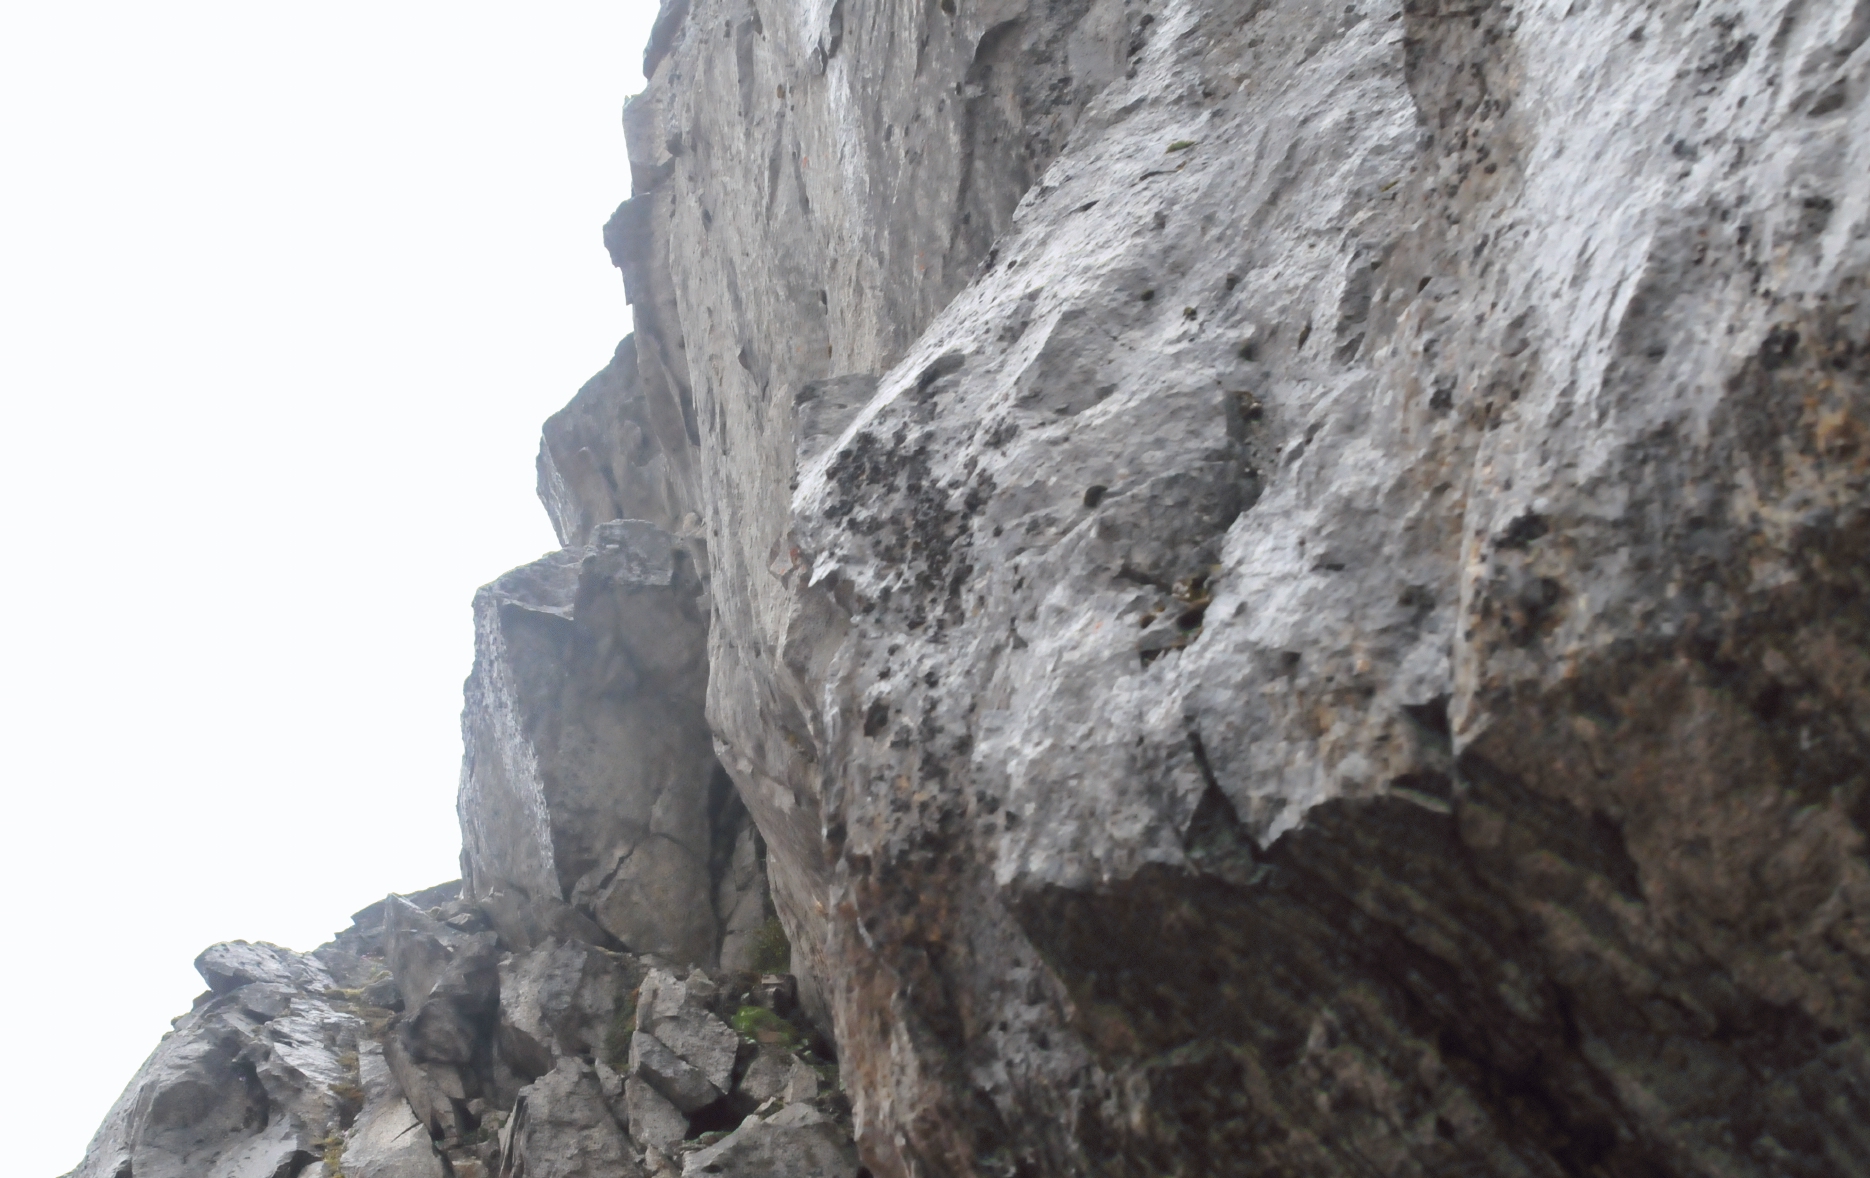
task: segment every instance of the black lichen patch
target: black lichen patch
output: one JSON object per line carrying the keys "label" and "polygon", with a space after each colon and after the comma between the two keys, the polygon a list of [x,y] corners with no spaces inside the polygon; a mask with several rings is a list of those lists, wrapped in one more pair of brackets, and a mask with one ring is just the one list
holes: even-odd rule
{"label": "black lichen patch", "polygon": [[[908,424],[899,426],[887,445],[873,432],[861,432],[835,456],[827,471],[834,493],[825,510],[826,518],[864,541],[875,564],[889,572],[887,582],[868,609],[889,600],[907,614],[906,627],[917,631],[933,620],[938,630],[959,622],[964,615],[960,595],[973,571],[971,522],[991,498],[996,485],[988,471],[978,470],[969,478],[945,484],[934,470],[934,433],[925,429],[912,436]],[[938,361],[927,370],[959,370],[958,353],[955,364]],[[942,379],[940,373],[930,379],[931,387]]]}
{"label": "black lichen patch", "polygon": [[866,711],[863,726],[863,732],[866,737],[874,738],[880,735],[887,729],[890,718],[890,707],[884,700],[878,700],[871,703]]}

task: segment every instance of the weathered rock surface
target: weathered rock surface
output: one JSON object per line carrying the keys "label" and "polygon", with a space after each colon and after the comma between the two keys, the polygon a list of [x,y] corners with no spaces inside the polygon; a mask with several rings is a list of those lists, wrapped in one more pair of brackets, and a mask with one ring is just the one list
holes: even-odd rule
{"label": "weathered rock surface", "polygon": [[630,1178],[643,1172],[606,1101],[593,1067],[573,1057],[562,1057],[551,1071],[520,1092],[508,1133],[499,1175],[506,1178]]}
{"label": "weathered rock surface", "polygon": [[764,876],[757,868],[757,838],[714,754],[704,714],[706,606],[700,547],[644,520],[614,520],[590,529],[591,544],[556,552],[489,585],[475,599],[477,654],[463,718],[466,752],[460,797],[467,895],[477,899],[513,892],[520,901],[567,902],[623,945],[682,963],[713,964],[743,965],[747,936],[767,918]]}
{"label": "weathered rock surface", "polygon": [[[997,0],[854,7],[841,0],[670,0],[652,34],[649,88],[624,111],[635,190],[603,230],[635,312],[636,334],[543,432],[538,488],[564,548],[482,589],[463,727],[463,893],[378,905],[315,961],[232,945],[203,955],[213,992],[151,1059],[94,1143],[81,1175],[297,1173],[329,1143],[372,1156],[392,1084],[450,1175],[598,1173],[968,1175],[1828,1175],[1870,1173],[1870,513],[1870,10],[1862,0],[1311,4],[1295,0]],[[350,1043],[372,1073],[319,1088]]]}
{"label": "weathered rock surface", "polygon": [[640,1147],[666,1154],[676,1148],[689,1132],[689,1119],[678,1107],[643,1077],[631,1076],[624,1083],[624,1097],[627,1122],[632,1136]]}
{"label": "weathered rock surface", "polygon": [[687,1155],[683,1168],[683,1175],[721,1175],[725,1178],[759,1178],[780,1174],[802,1178],[854,1178],[858,1171],[857,1157],[847,1136],[824,1114],[805,1104],[794,1104],[766,1120],[750,1116],[738,1129],[714,1145]]}
{"label": "weathered rock surface", "polygon": [[639,386],[693,412],[691,468],[711,566],[709,714],[719,749],[766,841],[770,880],[812,1002],[829,1003],[867,1163],[875,1173],[1856,1173],[1870,1152],[1870,902],[1865,595],[1870,245],[1870,18],[1857,3],[1449,5],[1012,3],[865,7],[694,0],[664,13],[651,85],[625,115],[637,188],[605,234],[637,311]]}
{"label": "weathered rock surface", "polygon": [[635,985],[631,968],[619,957],[582,943],[549,941],[532,953],[504,957],[499,967],[499,1049],[518,1072],[538,1076],[551,1069],[554,1058],[602,1056],[613,1052],[618,1011],[625,1006]]}
{"label": "weathered rock surface", "polygon": [[[685,980],[666,970],[651,970],[640,987],[636,1015],[636,1029],[639,1034],[653,1037],[673,1055],[691,1066],[701,1080],[723,1093],[730,1087],[740,1041],[733,1030],[707,1009],[707,1001],[718,996],[711,982],[695,973]],[[657,1084],[673,1100],[676,1094]]]}
{"label": "weathered rock surface", "polygon": [[346,1136],[340,1156],[342,1171],[346,1178],[445,1178],[442,1161],[391,1073],[380,1044],[365,1042],[359,1048],[361,1086],[364,1094],[364,1105]]}
{"label": "weathered rock surface", "polygon": [[324,997],[336,984],[318,961],[270,945],[232,942],[204,950],[196,965],[211,987],[163,1040],[112,1109],[71,1178],[263,1178],[298,1173],[323,1155],[325,1140],[357,1112],[365,1094],[358,1086],[359,1020]]}
{"label": "weathered rock surface", "polygon": [[[563,920],[564,907],[517,915],[504,899],[478,903],[448,885],[370,905],[334,941],[307,955],[245,941],[213,946],[197,962],[211,986],[125,1090],[75,1174],[87,1178],[490,1178],[569,1178],[679,1172],[683,1157],[715,1141],[750,1112],[758,1124],[806,1109],[818,1135],[851,1152],[848,1102],[823,1085],[837,1074],[809,1045],[810,1035],[787,1020],[791,978],[694,969],[679,977],[662,962],[549,935],[539,944],[514,945],[490,928],[489,906],[524,930]],[[683,1098],[679,1109],[658,1088]]]}

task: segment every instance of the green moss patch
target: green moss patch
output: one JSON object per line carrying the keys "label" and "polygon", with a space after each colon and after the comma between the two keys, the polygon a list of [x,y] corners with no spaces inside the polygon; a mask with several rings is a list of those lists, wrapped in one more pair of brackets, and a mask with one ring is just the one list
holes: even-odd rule
{"label": "green moss patch", "polygon": [[639,989],[631,990],[620,998],[606,1031],[603,1046],[603,1061],[614,1070],[623,1071],[627,1063],[636,1018]]}
{"label": "green moss patch", "polygon": [[757,972],[765,974],[782,974],[790,971],[791,950],[783,926],[777,917],[771,917],[753,935],[751,967]]}
{"label": "green moss patch", "polygon": [[804,1037],[792,1023],[766,1008],[757,1006],[742,1006],[735,1013],[730,1021],[735,1030],[744,1037],[755,1042],[777,1046],[794,1051],[804,1044]]}

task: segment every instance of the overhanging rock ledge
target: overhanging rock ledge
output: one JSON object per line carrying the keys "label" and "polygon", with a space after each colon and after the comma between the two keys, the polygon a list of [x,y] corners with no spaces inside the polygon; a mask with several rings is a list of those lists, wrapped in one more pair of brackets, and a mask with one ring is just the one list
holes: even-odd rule
{"label": "overhanging rock ledge", "polygon": [[[1863,0],[1247,3],[1202,0],[672,0],[655,23],[647,87],[623,112],[634,190],[603,231],[633,307],[636,332],[544,432],[539,487],[563,548],[480,592],[461,796],[465,892],[443,903],[390,901],[347,934],[392,977],[395,1004],[364,1001],[375,968],[279,956],[288,977],[217,987],[126,1093],[80,1175],[207,1173],[118,1158],[195,1157],[156,1108],[162,1068],[219,1068],[194,1132],[308,1169],[317,1131],[381,1142],[371,1102],[393,1080],[432,1146],[408,1163],[516,1175],[648,1172],[945,1175],[1829,1175],[1870,1173],[1870,298],[1870,7]],[[356,1041],[351,1113],[311,1059],[281,1088],[266,1063],[279,1018],[312,1018],[336,1060]]]}

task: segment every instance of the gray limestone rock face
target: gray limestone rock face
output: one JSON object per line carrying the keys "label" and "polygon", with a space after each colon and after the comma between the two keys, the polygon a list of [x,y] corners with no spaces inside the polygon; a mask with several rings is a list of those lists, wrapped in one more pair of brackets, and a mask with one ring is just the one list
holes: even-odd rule
{"label": "gray limestone rock face", "polygon": [[508,1127],[498,1174],[503,1178],[632,1178],[643,1173],[632,1148],[611,1112],[592,1066],[566,1056],[549,1072],[521,1091]]}
{"label": "gray limestone rock face", "polygon": [[[464,896],[382,905],[382,946],[358,933],[315,961],[237,942],[202,955],[211,992],[162,1044],[98,1133],[81,1178],[306,1173],[335,1134],[364,1159],[401,1116],[378,1097],[391,1083],[454,1175],[662,1174],[856,1174],[859,1165],[816,1067],[743,1042],[719,1015],[779,998],[782,986],[688,967],[767,968],[769,910],[785,925],[802,1015],[832,1030],[865,1168],[879,1178],[1104,1174],[1822,1176],[1863,1172],[1870,1143],[1870,313],[1870,19],[1861,0],[1603,0],[1563,4],[1004,0],[853,7],[840,0],[671,0],[651,36],[648,86],[623,112],[634,190],[604,229],[637,331],[543,433],[538,487],[564,548],[482,589],[463,727]],[[700,1148],[692,1137],[749,1103],[770,1114]],[[616,1049],[638,967],[631,1058]]]}
{"label": "gray limestone rock face", "polygon": [[990,7],[898,7],[847,20],[842,7],[817,2],[764,11],[722,2],[672,7],[654,78],[624,114],[635,188],[604,234],[635,311],[640,382],[693,405],[697,511],[706,522],[711,576],[728,588],[715,597],[708,711],[721,753],[769,848],[768,877],[812,1018],[826,1021],[824,941],[832,895],[823,795],[840,770],[826,759],[820,718],[844,613],[820,595],[799,593],[810,577],[789,507],[799,461],[832,449],[884,373],[971,278],[1009,228],[1022,195],[1076,131],[1086,102],[1126,70],[1140,15],[1120,0],[1071,0]]}
{"label": "gray limestone rock face", "polygon": [[605,230],[637,316],[638,385],[684,407],[710,577],[708,712],[719,755],[758,824],[808,1010],[831,1013],[867,1167],[877,1174],[1828,1174],[1870,1149],[1870,868],[1867,864],[1870,619],[1870,299],[1870,24],[1849,0],[1710,8],[1681,0],[1586,5],[1024,2],[873,7],[700,0],[666,10],[649,87],[625,112],[636,191]]}
{"label": "gray limestone rock face", "polygon": [[751,877],[734,886],[734,850],[748,823],[716,761],[703,713],[707,616],[698,545],[644,521],[615,520],[590,528],[590,546],[562,550],[497,580],[476,596],[477,656],[462,720],[466,750],[460,797],[467,893],[498,911],[493,898],[508,894],[571,905],[628,948],[682,962],[713,964],[720,959],[723,919],[737,934],[763,902],[763,881]]}
{"label": "gray limestone rock face", "polygon": [[534,1078],[551,1069],[556,1058],[566,1056],[601,1056],[615,1049],[613,1041],[628,1030],[616,1025],[633,986],[634,973],[622,958],[583,943],[548,941],[531,952],[506,956],[499,965],[499,1050],[516,1072]]}
{"label": "gray limestone rock face", "polygon": [[734,837],[726,862],[718,872],[714,905],[720,919],[721,939],[718,964],[722,970],[752,972],[769,964],[764,960],[766,948],[762,941],[772,910],[759,834],[751,821],[747,819]]}
{"label": "gray limestone rock face", "polygon": [[199,970],[213,988],[158,1046],[110,1111],[71,1178],[267,1178],[298,1171],[323,1155],[323,1142],[357,1111],[357,1049],[361,1023],[325,999],[332,980],[316,960],[269,945],[234,942],[209,948],[200,957]]}
{"label": "gray limestone rock face", "polygon": [[808,1105],[794,1104],[765,1119],[750,1116],[735,1131],[713,1145],[688,1155],[682,1167],[684,1178],[715,1174],[726,1178],[767,1178],[782,1175],[786,1178],[855,1178],[858,1172],[857,1154],[842,1131],[827,1116]]}

